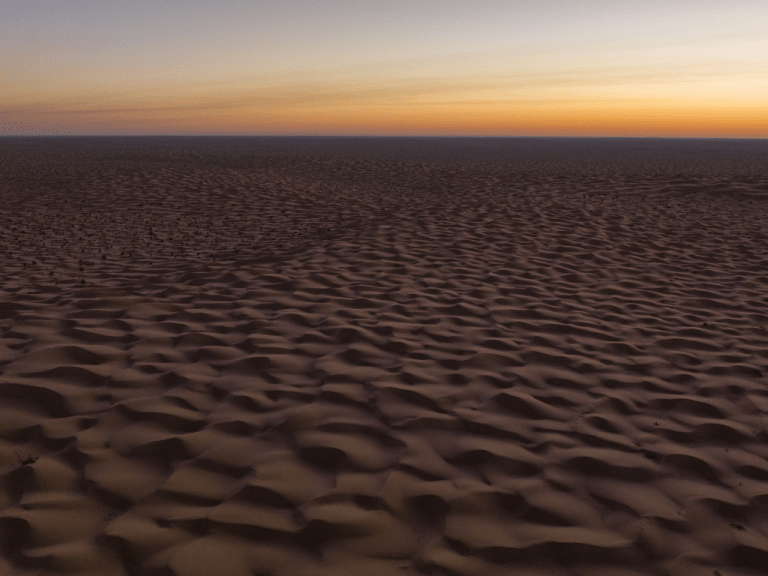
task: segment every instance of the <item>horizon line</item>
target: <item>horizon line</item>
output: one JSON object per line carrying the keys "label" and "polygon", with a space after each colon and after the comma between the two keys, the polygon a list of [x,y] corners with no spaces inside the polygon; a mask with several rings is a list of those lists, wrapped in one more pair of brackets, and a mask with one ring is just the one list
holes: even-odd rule
{"label": "horizon line", "polygon": [[475,139],[582,139],[644,140],[768,140],[768,135],[764,136],[659,136],[651,135],[647,136],[559,135],[472,135],[462,134],[452,135],[438,134],[434,135],[426,134],[413,135],[405,134],[0,134],[0,138],[61,138],[65,137],[74,138],[343,138],[352,139],[356,138],[401,139],[454,139],[458,138]]}

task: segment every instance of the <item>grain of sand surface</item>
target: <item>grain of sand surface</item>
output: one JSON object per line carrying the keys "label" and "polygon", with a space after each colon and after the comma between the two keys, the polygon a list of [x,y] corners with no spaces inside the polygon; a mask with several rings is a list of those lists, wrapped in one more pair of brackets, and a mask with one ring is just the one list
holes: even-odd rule
{"label": "grain of sand surface", "polygon": [[154,139],[15,139],[0,140],[0,575],[331,576],[355,575],[750,576],[768,573],[768,148],[763,144],[626,141],[525,141]]}

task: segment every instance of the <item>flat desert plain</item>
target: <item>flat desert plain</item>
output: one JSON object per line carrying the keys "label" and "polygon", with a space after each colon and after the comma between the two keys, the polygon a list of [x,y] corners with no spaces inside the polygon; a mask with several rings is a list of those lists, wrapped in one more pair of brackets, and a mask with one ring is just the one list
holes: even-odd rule
{"label": "flat desert plain", "polygon": [[416,576],[757,576],[768,572],[768,143],[761,141],[475,139],[0,138],[0,575],[59,574],[86,576]]}

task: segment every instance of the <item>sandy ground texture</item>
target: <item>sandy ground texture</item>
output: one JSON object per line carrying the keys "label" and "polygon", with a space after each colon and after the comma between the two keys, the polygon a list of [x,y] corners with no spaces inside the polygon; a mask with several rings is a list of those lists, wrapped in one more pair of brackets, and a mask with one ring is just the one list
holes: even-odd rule
{"label": "sandy ground texture", "polygon": [[468,151],[465,163],[431,145],[434,157],[419,157],[412,143],[376,156],[356,144],[345,153],[305,143],[300,156],[248,148],[233,141],[7,139],[0,146],[0,573],[110,576],[577,575],[739,576],[765,574],[768,569],[768,182],[764,148],[753,156],[647,149],[552,145],[536,158]]}

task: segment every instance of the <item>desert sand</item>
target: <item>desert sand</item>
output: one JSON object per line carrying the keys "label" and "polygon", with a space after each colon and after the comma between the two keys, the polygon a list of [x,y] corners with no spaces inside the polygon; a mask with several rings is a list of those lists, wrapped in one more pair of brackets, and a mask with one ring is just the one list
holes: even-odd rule
{"label": "desert sand", "polygon": [[721,143],[519,141],[488,142],[267,140],[15,138],[0,141],[0,575],[61,574],[84,576],[276,576],[411,575],[742,576],[768,573],[768,145]]}

